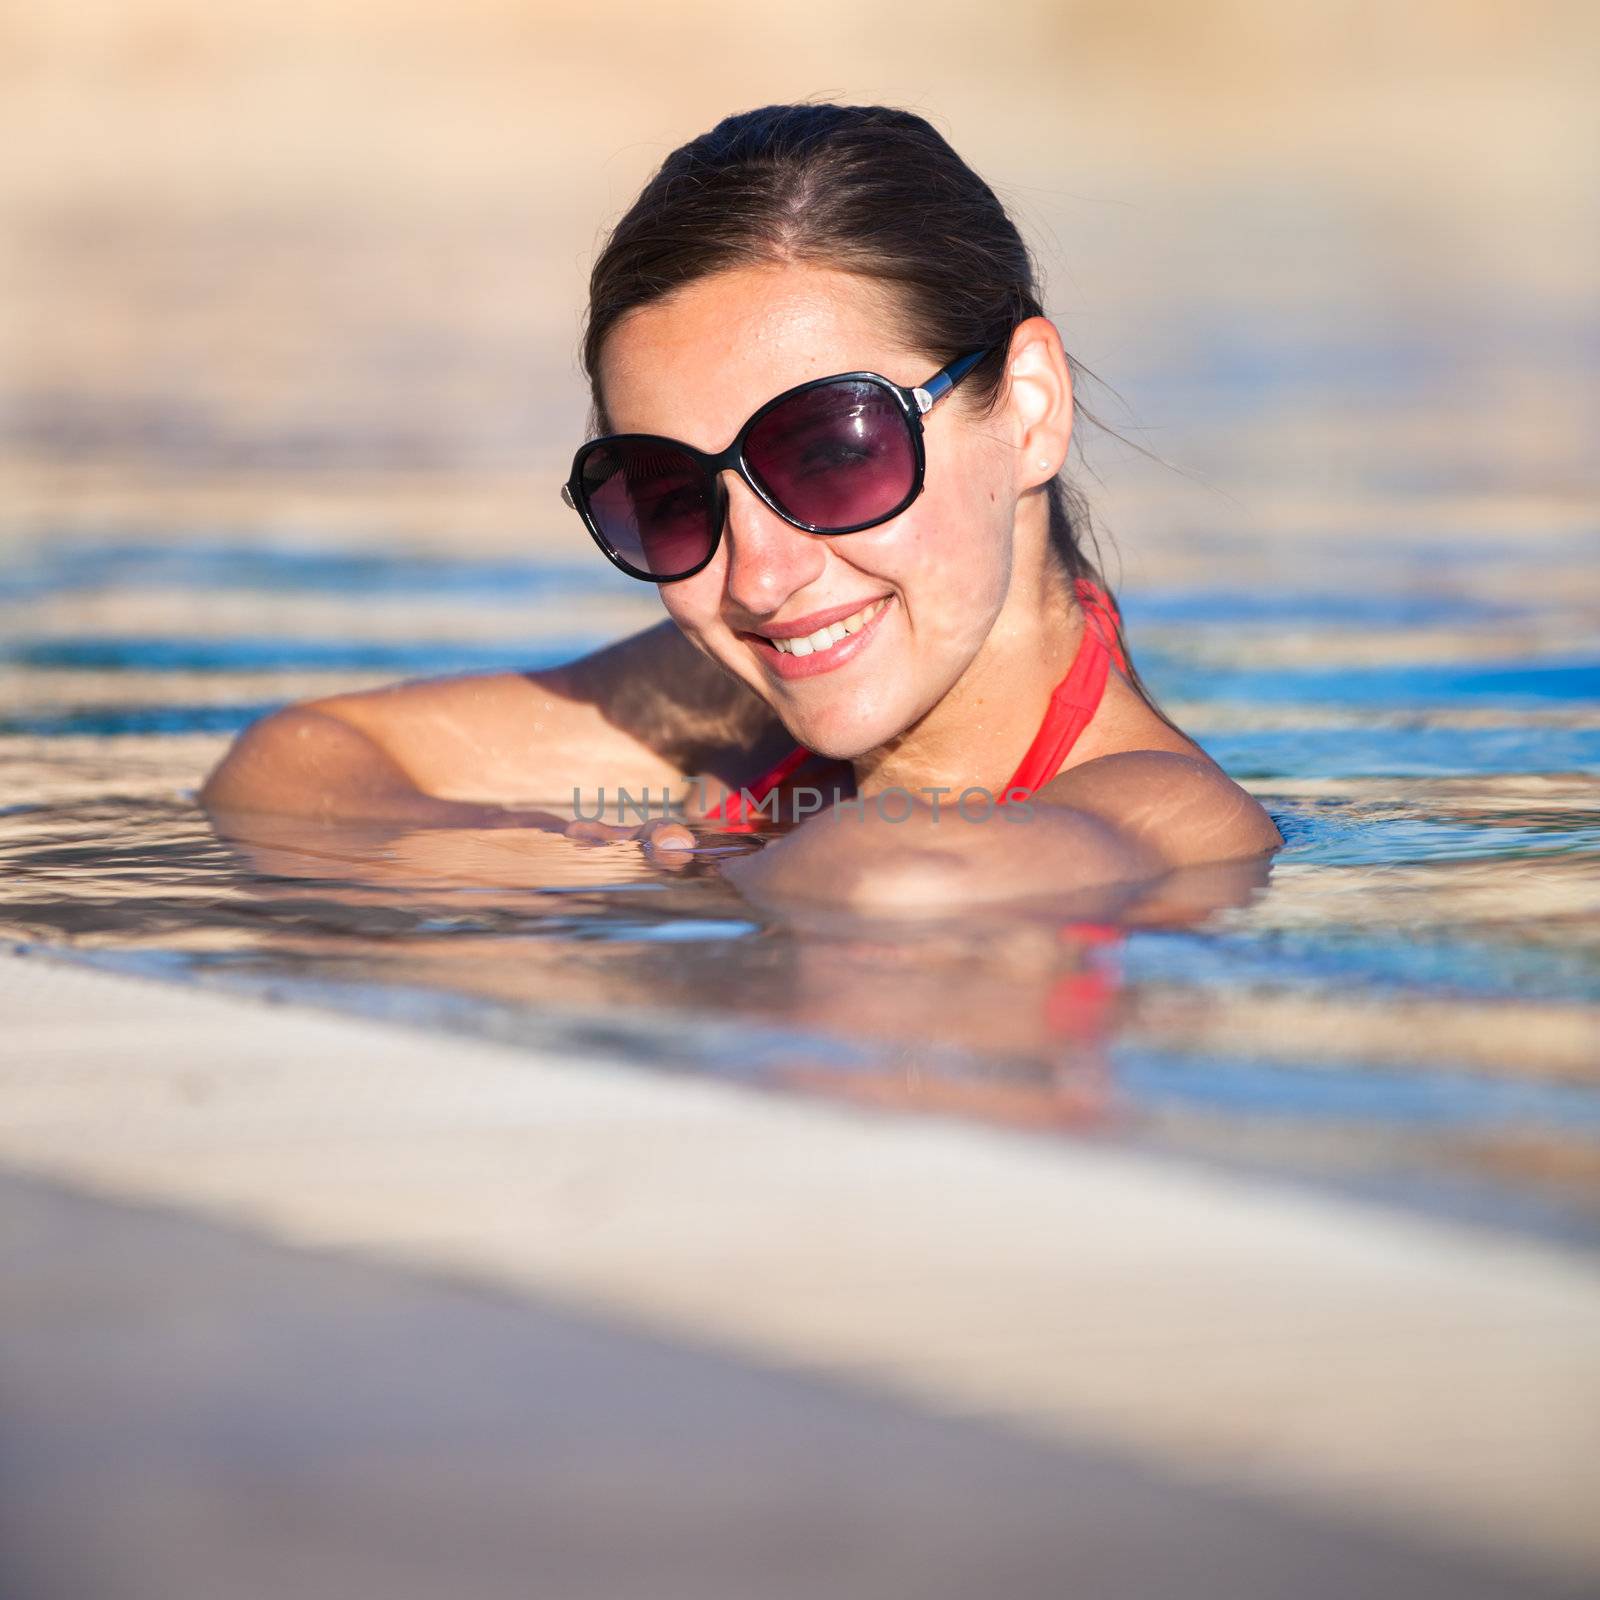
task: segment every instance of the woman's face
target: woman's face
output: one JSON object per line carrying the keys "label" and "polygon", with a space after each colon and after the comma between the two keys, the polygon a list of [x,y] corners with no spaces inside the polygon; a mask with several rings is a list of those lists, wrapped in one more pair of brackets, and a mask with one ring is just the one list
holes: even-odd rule
{"label": "woman's face", "polygon": [[[849,759],[879,748],[917,722],[955,686],[988,636],[1008,592],[1017,497],[1014,453],[994,418],[987,425],[962,409],[960,386],[925,415],[926,487],[906,511],[875,528],[838,536],[809,535],[775,515],[735,473],[727,473],[728,523],[714,560],[697,575],[659,588],[665,607],[691,642],[762,696],[799,742],[828,755]],[[939,364],[892,341],[884,303],[870,282],[826,267],[784,265],[732,270],[701,280],[621,320],[603,346],[601,381],[613,431],[664,434],[709,452],[724,449],[750,415],[772,396],[810,379],[853,370],[871,370],[907,387],[924,383]],[[804,656],[776,651],[767,636],[815,618],[826,621],[883,603],[856,634]]]}

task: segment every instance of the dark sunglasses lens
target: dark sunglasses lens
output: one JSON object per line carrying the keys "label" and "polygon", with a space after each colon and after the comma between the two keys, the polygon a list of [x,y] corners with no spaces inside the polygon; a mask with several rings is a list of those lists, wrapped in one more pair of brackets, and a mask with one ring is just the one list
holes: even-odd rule
{"label": "dark sunglasses lens", "polygon": [[862,380],[847,380],[804,391],[765,414],[746,440],[745,458],[750,470],[776,502],[795,518],[822,530],[843,530],[884,519],[898,510],[912,491],[917,470],[911,427],[896,398],[880,385]]}
{"label": "dark sunglasses lens", "polygon": [[712,481],[694,460],[668,445],[641,440],[612,442],[590,451],[582,463],[581,483],[590,514],[613,551],[633,567],[655,578],[667,579],[687,574],[705,561],[715,536]]}

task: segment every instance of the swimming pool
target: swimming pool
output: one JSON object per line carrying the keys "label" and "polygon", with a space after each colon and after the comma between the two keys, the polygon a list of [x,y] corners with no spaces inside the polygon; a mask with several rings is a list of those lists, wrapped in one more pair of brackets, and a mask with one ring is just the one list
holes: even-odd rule
{"label": "swimming pool", "polygon": [[655,618],[654,601],[579,554],[438,549],[222,530],[179,540],[129,526],[22,543],[1,567],[0,936],[22,947],[66,947],[85,960],[504,1039],[589,1044],[668,1069],[909,1111],[1006,1122],[1062,1138],[1107,1140],[1592,1242],[1600,1235],[1600,650],[1588,528],[1570,517],[1537,529],[1302,531],[1291,562],[1246,539],[1211,538],[1206,581],[1183,540],[1156,541],[1120,593],[1136,659],[1163,703],[1276,817],[1287,842],[1262,893],[1191,927],[1132,929],[1120,941],[1082,946],[1033,913],[995,910],[920,927],[773,915],[744,904],[703,862],[675,875],[646,865],[631,846],[585,847],[550,835],[277,827],[247,844],[218,840],[191,797],[232,733],[272,705],[331,689],[441,672],[551,663]]}

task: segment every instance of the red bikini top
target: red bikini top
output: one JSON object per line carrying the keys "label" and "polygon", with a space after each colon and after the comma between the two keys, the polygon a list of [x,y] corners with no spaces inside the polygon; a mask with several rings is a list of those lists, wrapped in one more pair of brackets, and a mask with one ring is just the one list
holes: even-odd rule
{"label": "red bikini top", "polygon": [[[1052,778],[1101,703],[1112,660],[1124,673],[1129,669],[1117,639],[1118,613],[1108,594],[1089,579],[1077,579],[1075,584],[1076,596],[1085,616],[1085,627],[1071,665],[1050,696],[1041,725],[1001,796],[1000,803],[1023,799]],[[816,753],[799,744],[745,789],[732,794],[707,813],[707,821],[725,820],[725,831],[749,831],[753,825],[744,818],[746,805],[757,806]]]}

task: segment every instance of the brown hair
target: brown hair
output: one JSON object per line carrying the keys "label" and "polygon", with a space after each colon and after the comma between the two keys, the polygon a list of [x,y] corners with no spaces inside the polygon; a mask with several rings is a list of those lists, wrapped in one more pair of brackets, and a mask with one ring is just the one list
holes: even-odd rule
{"label": "brown hair", "polygon": [[[924,117],[897,108],[802,102],[736,113],[670,154],[611,233],[592,270],[581,354],[593,397],[595,433],[611,432],[600,379],[600,354],[608,335],[624,315],[718,271],[777,262],[813,262],[856,274],[881,288],[910,339],[938,367],[981,348],[989,351],[952,395],[982,415],[998,400],[1012,333],[1023,320],[1043,314],[1032,255],[997,196]],[[1105,585],[1086,501],[1080,489],[1060,474],[1047,485],[1049,539],[1068,576]],[[1118,624],[1130,682],[1156,713],[1168,722],[1134,668]],[[1078,401],[1081,364],[1067,357],[1074,381],[1074,412],[1103,427]]]}

